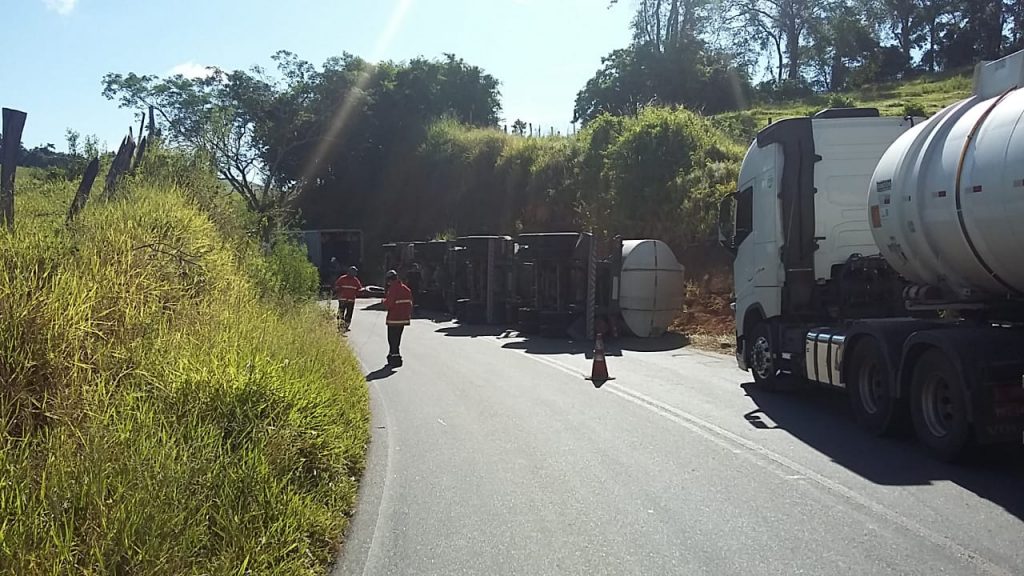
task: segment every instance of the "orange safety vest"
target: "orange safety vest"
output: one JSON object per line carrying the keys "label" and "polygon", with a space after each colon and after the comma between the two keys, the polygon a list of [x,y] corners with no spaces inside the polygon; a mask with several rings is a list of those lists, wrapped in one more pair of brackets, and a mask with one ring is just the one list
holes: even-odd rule
{"label": "orange safety vest", "polygon": [[410,324],[413,308],[413,303],[411,290],[403,283],[398,280],[394,280],[391,284],[385,298],[385,306],[387,310],[387,316],[386,323],[389,325],[406,325]]}
{"label": "orange safety vest", "polygon": [[343,302],[355,302],[359,291],[363,289],[361,282],[357,277],[346,274],[340,277],[335,284],[334,288],[339,300]]}

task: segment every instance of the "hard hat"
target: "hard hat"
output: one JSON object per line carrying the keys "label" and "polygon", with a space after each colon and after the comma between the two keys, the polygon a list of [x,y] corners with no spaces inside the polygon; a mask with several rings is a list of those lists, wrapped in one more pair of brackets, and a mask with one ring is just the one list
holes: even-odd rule
{"label": "hard hat", "polygon": [[354,276],[357,275],[358,275],[358,270],[355,266],[351,266],[350,268],[349,266],[349,273]]}
{"label": "hard hat", "polygon": [[387,279],[394,279],[398,277],[398,273],[394,270],[393,269],[387,271],[386,276]]}

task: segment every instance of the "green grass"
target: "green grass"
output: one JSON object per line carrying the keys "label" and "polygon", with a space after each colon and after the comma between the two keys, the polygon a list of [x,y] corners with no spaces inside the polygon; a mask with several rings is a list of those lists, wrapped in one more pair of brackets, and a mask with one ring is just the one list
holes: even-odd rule
{"label": "green grass", "polygon": [[[932,115],[944,107],[969,96],[972,91],[972,71],[958,71],[952,73],[922,77],[907,82],[875,85],[836,95],[836,99],[845,104],[851,104],[862,107],[876,107],[883,116],[903,116],[908,111],[923,111],[926,116]],[[713,122],[740,143],[749,143],[756,133],[770,122],[790,117],[810,115],[830,106],[829,96],[816,96],[811,98],[783,104],[755,104],[747,110],[721,114],[713,117]]]}
{"label": "green grass", "polygon": [[330,319],[310,302],[287,296],[296,282],[271,276],[298,266],[267,259],[241,233],[241,218],[231,216],[231,202],[141,178],[130,184],[125,199],[104,203],[94,200],[73,227],[62,226],[74,186],[60,181],[40,181],[19,173],[15,232],[0,231],[0,406],[5,429],[0,432],[0,574],[322,574],[335,553],[354,502],[368,439],[368,397],[359,365],[337,335]]}

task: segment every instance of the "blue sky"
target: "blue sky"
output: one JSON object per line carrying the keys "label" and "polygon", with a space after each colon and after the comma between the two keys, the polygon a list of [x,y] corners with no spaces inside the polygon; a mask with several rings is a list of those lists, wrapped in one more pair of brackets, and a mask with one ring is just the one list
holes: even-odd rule
{"label": "blue sky", "polygon": [[29,114],[23,139],[27,147],[53,142],[60,151],[65,148],[64,129],[71,127],[83,134],[94,134],[114,148],[131,122],[134,114],[101,97],[101,77],[108,72],[160,74],[210,65],[233,69],[270,64],[270,54],[284,48],[315,64],[346,51],[374,60],[404,60],[415,56],[438,57],[449,51],[484,69],[501,80],[503,114],[510,122],[517,118],[565,131],[571,119],[575,95],[600,65],[601,56],[628,43],[632,1],[608,9],[608,0],[2,0],[6,32],[0,36],[0,54],[17,55],[12,65],[0,70],[0,105],[23,110]]}

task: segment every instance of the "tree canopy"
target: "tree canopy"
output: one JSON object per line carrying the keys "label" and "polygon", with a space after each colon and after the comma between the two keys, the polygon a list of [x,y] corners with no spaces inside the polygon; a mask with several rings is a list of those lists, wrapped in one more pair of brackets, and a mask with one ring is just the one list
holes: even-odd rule
{"label": "tree canopy", "polygon": [[721,2],[710,0],[634,0],[633,42],[607,55],[596,73],[578,93],[574,117],[586,123],[603,112],[632,115],[648,105],[679,105],[711,113],[744,107],[750,92],[748,78],[767,77],[758,90],[785,98],[814,91],[837,92],[868,83],[897,80],[925,71],[955,70],[982,60],[992,60],[1024,46],[1024,0],[751,0]]}
{"label": "tree canopy", "polygon": [[298,195],[323,190],[340,193],[367,188],[401,157],[395,153],[417,144],[430,123],[444,116],[472,126],[496,126],[500,109],[497,79],[451,54],[436,60],[419,58],[406,62],[371,63],[350,54],[329,59],[319,68],[284,50],[274,55],[275,74],[258,67],[243,72],[208,68],[208,74],[194,78],[112,73],[105,75],[103,95],[127,108],[155,107],[165,138],[174,144],[206,152],[219,176],[242,197],[250,209],[264,217],[266,231],[273,228],[288,215]]}

